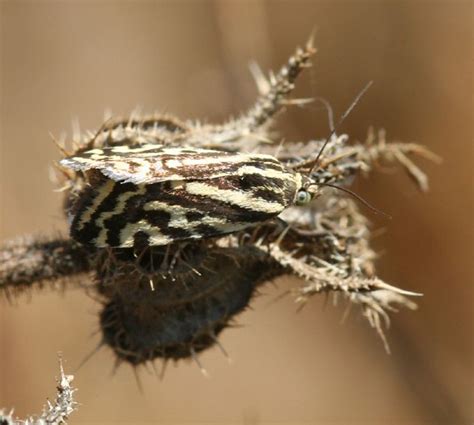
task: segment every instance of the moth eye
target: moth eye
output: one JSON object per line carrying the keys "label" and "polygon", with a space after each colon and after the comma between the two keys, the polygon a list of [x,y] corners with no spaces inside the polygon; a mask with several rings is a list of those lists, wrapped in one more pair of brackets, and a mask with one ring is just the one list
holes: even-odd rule
{"label": "moth eye", "polygon": [[296,204],[299,205],[304,205],[310,202],[312,198],[311,194],[307,191],[303,189],[302,189],[300,190],[299,190],[296,196]]}

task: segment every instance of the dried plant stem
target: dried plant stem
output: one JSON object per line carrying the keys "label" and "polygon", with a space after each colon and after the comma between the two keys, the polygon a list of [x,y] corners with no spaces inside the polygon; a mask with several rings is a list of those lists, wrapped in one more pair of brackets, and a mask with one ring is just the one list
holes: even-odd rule
{"label": "dried plant stem", "polygon": [[90,252],[69,238],[36,238],[32,236],[28,236],[9,241],[0,247],[0,290],[4,290],[7,294],[11,291],[19,291],[42,285],[49,282],[56,282],[89,271],[91,267]]}
{"label": "dried plant stem", "polygon": [[73,396],[76,390],[70,385],[73,380],[73,375],[65,375],[61,358],[59,360],[60,372],[60,376],[57,380],[57,393],[56,398],[53,403],[47,400],[47,404],[43,407],[42,415],[29,417],[25,420],[20,420],[13,416],[13,410],[8,413],[0,409],[0,425],[17,425],[21,424],[26,425],[56,425],[65,424],[70,414],[77,410],[77,404],[74,400]]}

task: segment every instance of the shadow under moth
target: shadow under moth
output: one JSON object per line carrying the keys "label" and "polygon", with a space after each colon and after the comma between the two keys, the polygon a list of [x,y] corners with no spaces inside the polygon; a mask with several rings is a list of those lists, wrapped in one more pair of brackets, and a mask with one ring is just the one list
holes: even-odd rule
{"label": "shadow under moth", "polygon": [[71,235],[47,238],[30,236],[4,243],[0,251],[0,288],[8,297],[32,287],[65,287],[81,284],[100,301],[101,346],[111,347],[118,363],[125,362],[136,366],[159,359],[165,361],[193,357],[200,366],[197,353],[219,343],[219,333],[234,323],[236,315],[246,308],[260,286],[279,276],[292,275],[299,277],[302,285],[293,289],[296,301],[302,304],[315,294],[342,293],[350,303],[359,304],[364,315],[386,343],[382,326],[389,321],[387,313],[396,304],[414,309],[415,305],[408,297],[418,295],[387,284],[375,275],[373,263],[375,256],[369,245],[370,231],[368,222],[346,188],[358,174],[368,174],[380,163],[401,165],[423,190],[427,189],[427,177],[408,157],[416,155],[431,159],[437,158],[421,145],[386,141],[384,132],[370,130],[366,142],[349,144],[347,134],[337,135],[335,127],[327,139],[282,144],[269,130],[277,113],[289,106],[306,102],[288,98],[298,76],[308,66],[315,51],[310,41],[303,49],[298,48],[279,72],[266,78],[261,73],[256,77],[259,95],[254,106],[238,118],[219,125],[182,121],[168,115],[132,116],[125,119],[107,119],[96,133],[86,132],[76,137],[70,150],[61,146],[63,157],[56,166],[62,181],[65,198],[64,207]]}

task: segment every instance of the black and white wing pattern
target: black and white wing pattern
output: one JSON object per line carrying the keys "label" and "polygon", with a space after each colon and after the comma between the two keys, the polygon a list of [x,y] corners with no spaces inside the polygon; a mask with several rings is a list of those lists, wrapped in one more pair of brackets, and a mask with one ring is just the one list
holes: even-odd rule
{"label": "black and white wing pattern", "polygon": [[[64,167],[77,171],[98,170],[103,174],[113,180],[118,182],[138,184],[177,180],[206,180],[212,178],[234,174],[240,168],[240,173],[265,172],[269,177],[282,172],[283,166],[277,159],[270,155],[256,154],[245,154],[195,148],[164,147],[156,144],[148,144],[135,147],[125,146],[119,146],[93,149],[61,160],[60,164]],[[241,168],[245,164],[245,168]]]}
{"label": "black and white wing pattern", "polygon": [[301,176],[287,169],[275,158],[269,155],[239,154],[203,149],[168,148],[147,145],[136,148],[120,147],[92,150],[61,161],[63,166],[83,171],[99,170],[105,177],[95,180],[84,189],[70,212],[71,236],[79,242],[99,247],[134,247],[137,243],[137,238],[151,246],[165,245],[178,241],[207,238],[232,233],[276,217],[294,201],[295,194],[301,183]]}

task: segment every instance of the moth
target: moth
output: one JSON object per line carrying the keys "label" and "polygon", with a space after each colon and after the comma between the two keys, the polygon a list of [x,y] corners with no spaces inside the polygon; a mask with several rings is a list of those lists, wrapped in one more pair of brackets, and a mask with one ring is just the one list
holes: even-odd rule
{"label": "moth", "polygon": [[64,158],[60,162],[64,176],[65,202],[72,238],[54,236],[46,240],[32,237],[10,242],[0,247],[0,289],[15,292],[49,282],[69,283],[65,278],[92,272],[92,287],[101,299],[100,328],[102,332],[102,344],[111,347],[118,363],[125,361],[135,366],[160,358],[164,360],[193,357],[202,370],[197,353],[219,343],[218,336],[249,303],[257,288],[279,275],[290,274],[303,280],[304,284],[295,291],[300,303],[319,293],[341,293],[362,307],[363,313],[385,342],[382,326],[394,304],[412,308],[416,305],[408,297],[416,294],[387,284],[375,276],[368,223],[352,201],[343,196],[319,198],[317,210],[306,206],[328,186],[356,195],[344,187],[361,171],[366,173],[382,162],[401,164],[422,190],[427,190],[427,177],[407,156],[413,154],[433,160],[430,151],[416,144],[387,143],[384,132],[370,133],[366,143],[345,144],[349,136],[334,133],[367,88],[362,91],[335,126],[328,109],[331,133],[327,139],[277,145],[268,130],[276,114],[288,105],[304,105],[308,99],[289,99],[300,71],[308,67],[315,50],[310,39],[304,48],[296,51],[276,74],[255,73],[259,95],[252,107],[237,118],[218,125],[180,120],[168,115],[133,116],[105,121],[96,133],[89,132],[73,137],[72,154],[58,143]]}
{"label": "moth", "polygon": [[291,205],[307,205],[319,192],[319,185],[311,171],[301,173],[300,168],[308,164],[285,165],[272,155],[252,153],[239,153],[208,149],[145,144],[138,146],[122,146],[95,148],[66,158],[60,161],[61,166],[83,173],[89,184],[69,211],[71,237],[82,244],[98,247],[133,247],[144,243],[148,246],[162,246],[175,242],[215,237],[235,232],[273,219]]}

